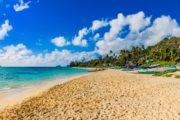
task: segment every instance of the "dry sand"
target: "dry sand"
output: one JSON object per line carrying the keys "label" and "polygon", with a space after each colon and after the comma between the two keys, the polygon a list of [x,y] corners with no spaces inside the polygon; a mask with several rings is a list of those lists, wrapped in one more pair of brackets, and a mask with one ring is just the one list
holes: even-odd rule
{"label": "dry sand", "polygon": [[9,120],[19,120],[23,119],[32,120],[48,120],[52,119],[63,120],[102,120],[100,119],[107,120],[167,120],[180,119],[180,80],[175,78],[155,77],[148,75],[130,74],[132,73],[123,72],[115,70],[106,70],[100,72],[92,73],[89,75],[74,79],[61,85],[54,86],[46,92],[36,97],[30,99],[20,104],[4,110],[0,114],[0,119]]}
{"label": "dry sand", "polygon": [[30,98],[30,97],[34,97],[40,95],[44,92],[51,88],[52,87],[56,85],[62,84],[68,81],[70,81],[74,79],[79,78],[79,77],[89,75],[87,74],[89,73],[85,74],[69,76],[65,78],[56,78],[51,80],[40,82],[26,86],[14,89],[11,89],[9,92],[8,90],[3,92],[0,92],[0,110],[3,110],[5,108],[10,107],[14,105],[19,104],[23,101],[24,101]]}
{"label": "dry sand", "polygon": [[170,73],[176,76],[180,76],[180,71],[176,71],[178,72]]}

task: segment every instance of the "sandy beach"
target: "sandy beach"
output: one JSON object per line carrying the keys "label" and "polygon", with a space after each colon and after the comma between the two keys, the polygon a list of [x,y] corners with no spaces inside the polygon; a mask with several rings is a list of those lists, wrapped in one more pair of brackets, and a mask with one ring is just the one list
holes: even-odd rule
{"label": "sandy beach", "polygon": [[0,112],[0,119],[7,120],[19,120],[23,119],[30,120],[48,120],[52,119],[63,120],[96,120],[94,119],[102,120],[151,120],[176,120],[180,119],[180,80],[175,78],[156,77],[149,75],[131,74],[133,73],[124,72],[116,70],[105,70],[76,78],[63,84],[57,85],[49,89],[45,92],[38,95],[12,107],[6,109]]}
{"label": "sandy beach", "polygon": [[54,79],[48,80],[46,80],[42,82],[37,82],[37,83],[22,87],[9,90],[4,90],[4,92],[1,91],[0,94],[0,111],[8,107],[15,106],[13,105],[19,104],[23,101],[27,100],[32,97],[34,97],[40,95],[44,92],[45,92],[52,87],[56,85],[62,84],[68,81],[70,81],[77,78],[88,75],[88,73],[79,75],[68,76],[64,78],[59,78],[59,77]]}

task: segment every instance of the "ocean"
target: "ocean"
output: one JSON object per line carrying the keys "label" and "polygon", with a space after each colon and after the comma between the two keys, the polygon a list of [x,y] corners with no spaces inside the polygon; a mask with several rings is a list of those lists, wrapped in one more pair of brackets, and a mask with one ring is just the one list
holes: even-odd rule
{"label": "ocean", "polygon": [[89,72],[88,70],[75,68],[70,68],[52,67],[1,67],[0,70],[0,91],[5,91],[9,89],[12,89],[26,86],[30,85],[37,84],[41,83],[45,81],[49,81],[53,80],[57,78],[59,79],[62,78],[62,79],[67,78],[72,76],[84,74]]}

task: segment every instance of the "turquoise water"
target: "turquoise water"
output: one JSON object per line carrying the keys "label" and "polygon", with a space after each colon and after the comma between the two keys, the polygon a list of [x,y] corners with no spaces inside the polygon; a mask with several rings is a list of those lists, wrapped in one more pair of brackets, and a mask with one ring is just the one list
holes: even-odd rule
{"label": "turquoise water", "polygon": [[51,67],[20,67],[22,68],[14,67],[1,67],[0,70],[0,90],[3,89],[7,89],[14,88],[27,85],[30,84],[41,82],[46,81],[44,80],[49,80],[49,81],[53,79],[58,77],[65,78],[68,76],[70,76],[82,74],[88,73],[89,71],[84,69],[70,68]]}

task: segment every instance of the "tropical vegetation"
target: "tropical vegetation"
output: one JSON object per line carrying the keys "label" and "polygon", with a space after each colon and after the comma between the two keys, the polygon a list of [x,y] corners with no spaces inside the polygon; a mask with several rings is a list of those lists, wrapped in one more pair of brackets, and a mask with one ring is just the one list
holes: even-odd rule
{"label": "tropical vegetation", "polygon": [[140,47],[136,46],[129,50],[120,50],[120,54],[118,55],[114,54],[111,50],[105,57],[101,56],[97,59],[92,60],[88,61],[82,61],[78,62],[78,61],[71,62],[70,66],[73,67],[103,67],[122,66],[148,66],[154,64],[159,64],[163,66],[166,65],[172,65],[179,64],[180,62],[180,38],[176,37],[171,37],[173,38],[167,38],[165,39],[153,46],[150,46],[146,48],[143,46]]}

